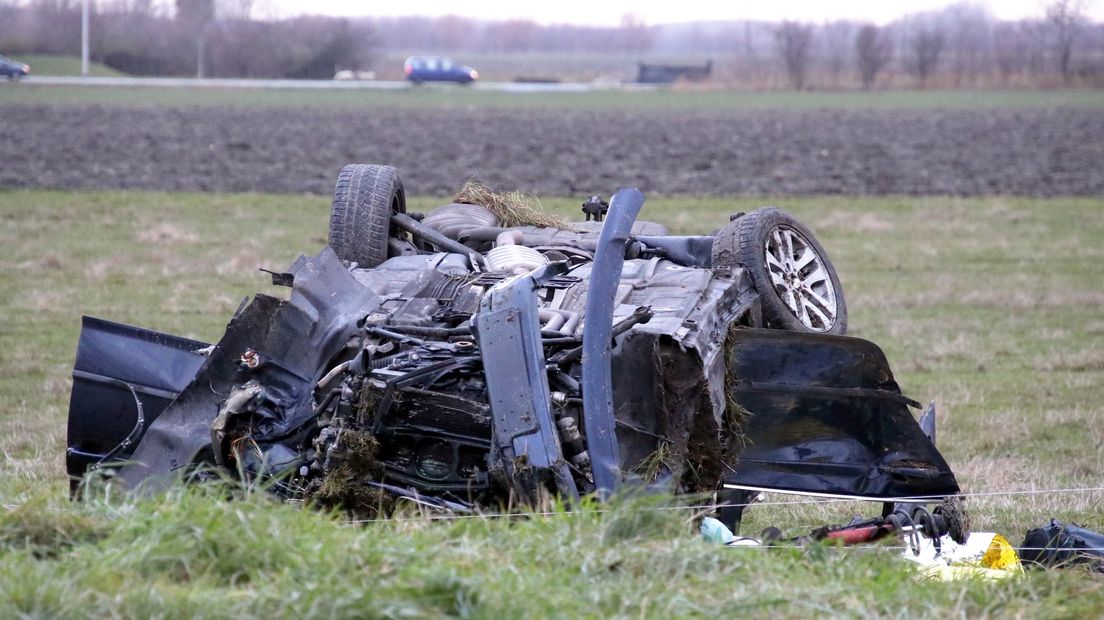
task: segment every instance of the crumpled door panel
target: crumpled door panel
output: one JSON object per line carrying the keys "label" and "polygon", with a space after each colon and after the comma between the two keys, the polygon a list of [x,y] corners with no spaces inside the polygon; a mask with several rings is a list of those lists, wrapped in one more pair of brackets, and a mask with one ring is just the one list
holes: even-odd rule
{"label": "crumpled door panel", "polygon": [[731,399],[746,411],[745,432],[746,445],[726,482],[727,486],[873,498],[940,497],[959,493],[958,485],[947,463],[917,424],[908,407],[920,405],[902,395],[883,352],[874,343],[856,338],[760,329],[740,329],[735,332],[728,355]]}

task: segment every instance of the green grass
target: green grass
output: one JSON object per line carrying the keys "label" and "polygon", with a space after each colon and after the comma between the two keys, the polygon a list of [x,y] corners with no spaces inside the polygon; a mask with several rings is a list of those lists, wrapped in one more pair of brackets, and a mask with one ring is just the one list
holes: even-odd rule
{"label": "green grass", "polygon": [[380,90],[282,90],[260,89],[85,86],[42,86],[28,82],[0,89],[0,104],[123,105],[192,105],[270,107],[324,107],[356,109],[382,107],[577,109],[582,110],[651,110],[677,112],[717,112],[770,109],[798,111],[824,109],[988,109],[1065,108],[1104,108],[1104,90],[1046,91],[839,91],[805,92],[777,91],[761,92],[667,89],[643,91],[601,91],[577,93],[508,93],[447,85],[434,85],[390,91]]}
{"label": "green grass", "polygon": [[138,504],[97,501],[75,507],[53,507],[42,502],[3,517],[6,547],[0,566],[0,614],[5,617],[236,618],[294,617],[327,618],[508,618],[855,617],[992,617],[1068,618],[1097,616],[1104,604],[1104,585],[1079,573],[1051,573],[993,583],[975,580],[947,584],[920,578],[902,561],[881,553],[823,548],[765,551],[711,546],[689,533],[691,518],[679,512],[656,510],[656,503],[617,503],[608,511],[589,510],[543,518],[500,520],[476,518],[434,522],[415,517],[350,527],[333,518],[252,497],[231,503],[215,495],[192,491]]}
{"label": "green grass", "polygon": [[[259,497],[229,503],[199,490],[146,500],[99,500],[73,505],[65,499],[63,456],[69,377],[82,313],[212,341],[243,296],[269,288],[259,266],[277,269],[325,244],[327,199],[304,196],[0,190],[0,448],[0,617],[78,617],[441,616],[723,616],[1095,617],[1104,610],[1104,582],[1079,571],[1056,571],[1000,583],[938,583],[919,579],[889,550],[759,552],[711,547],[696,540],[689,512],[616,504],[612,510],[513,521],[473,519],[442,523],[416,518],[356,526]],[[837,263],[847,296],[853,333],[883,346],[906,394],[940,404],[939,444],[966,491],[976,493],[1100,486],[1104,469],[1104,277],[1098,267],[1104,257],[1104,200],[1083,199],[828,198],[775,200],[811,226]],[[1014,542],[1052,516],[1104,530],[1104,492],[973,496],[968,504],[976,530],[1000,531]],[[671,198],[648,201],[644,217],[666,222],[678,233],[707,232],[731,212],[753,209],[760,200]],[[747,532],[775,523],[791,535],[877,509],[853,504],[760,506],[748,511]],[[545,206],[575,217],[579,199],[548,199]],[[423,210],[441,201],[421,198],[411,208]]]}
{"label": "green grass", "polygon": [[[81,61],[80,57],[48,54],[19,55],[18,60],[29,65],[31,69],[31,76],[41,75],[46,76],[81,76]],[[96,77],[113,77],[126,75],[125,74],[100,63],[90,61],[89,68],[89,75]]]}

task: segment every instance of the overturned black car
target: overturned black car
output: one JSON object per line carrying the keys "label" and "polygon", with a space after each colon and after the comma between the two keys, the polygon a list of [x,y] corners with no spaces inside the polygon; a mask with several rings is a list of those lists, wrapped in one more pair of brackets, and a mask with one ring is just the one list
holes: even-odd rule
{"label": "overturned black car", "polygon": [[208,477],[214,471],[268,484],[281,497],[384,513],[398,498],[454,512],[608,495],[628,485],[672,491],[741,494],[769,491],[863,498],[889,502],[927,502],[959,494],[957,481],[927,434],[914,419],[881,350],[870,342],[844,336],[847,315],[842,288],[824,250],[805,226],[775,207],[737,215],[711,236],[670,236],[662,225],[635,220],[645,198],[635,189],[620,190],[607,204],[595,195],[583,206],[588,221],[569,224],[507,204],[490,192],[440,207],[423,216],[406,213],[404,188],[394,167],[353,164],[342,169],[335,192],[327,248],[272,275],[273,284],[290,288],[289,299],[259,294],[232,317],[221,340],[213,345],[87,317],[80,336],[69,415],[67,467],[75,486],[93,468],[130,488],[157,489],[180,479]]}

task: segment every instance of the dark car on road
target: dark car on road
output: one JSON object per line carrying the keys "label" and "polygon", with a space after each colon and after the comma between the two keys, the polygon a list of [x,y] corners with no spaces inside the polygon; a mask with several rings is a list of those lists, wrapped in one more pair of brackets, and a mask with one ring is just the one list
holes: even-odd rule
{"label": "dark car on road", "polygon": [[4,56],[0,55],[0,76],[7,76],[11,81],[30,74],[30,69],[29,65],[14,60]]}
{"label": "dark car on road", "polygon": [[417,84],[424,82],[452,82],[462,84],[468,84],[478,79],[478,72],[470,67],[454,63],[451,59],[443,57],[429,56],[425,57],[410,57],[404,63],[404,71],[408,81]]}

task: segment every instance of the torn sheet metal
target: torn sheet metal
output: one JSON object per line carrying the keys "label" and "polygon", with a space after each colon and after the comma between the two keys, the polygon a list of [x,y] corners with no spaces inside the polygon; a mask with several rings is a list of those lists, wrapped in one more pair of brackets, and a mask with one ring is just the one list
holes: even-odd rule
{"label": "torn sheet metal", "polygon": [[[300,259],[288,271],[295,277],[290,301],[259,295],[228,324],[226,332],[189,385],[147,430],[130,463],[120,469],[117,478],[129,487],[147,483],[151,489],[161,488],[177,477],[178,471],[200,461],[215,462],[211,441],[211,428],[224,402],[236,386],[253,379],[265,384],[269,398],[264,436],[276,437],[301,425],[304,419],[314,415],[311,404],[312,388],[325,371],[325,365],[343,347],[364,313],[378,304],[378,296],[357,282],[329,247],[314,257]],[[243,364],[243,355],[251,351],[257,356],[257,365]]]}

